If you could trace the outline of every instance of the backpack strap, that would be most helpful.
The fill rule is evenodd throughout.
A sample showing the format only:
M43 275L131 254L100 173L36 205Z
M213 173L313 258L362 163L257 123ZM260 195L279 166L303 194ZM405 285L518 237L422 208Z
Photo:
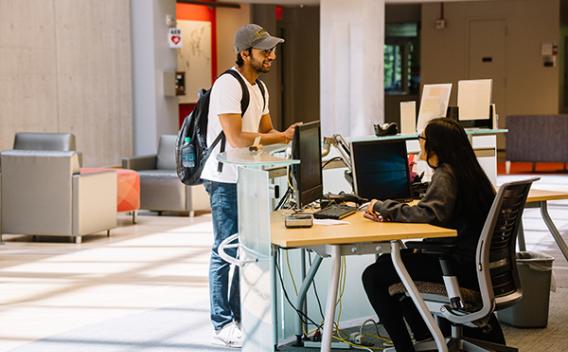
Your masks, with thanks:
M257 86L258 84L259 89L261 92L263 100L263 112L266 108L266 103L265 88L264 84L261 80L257 79L256 82ZM244 114L244 109L243 111L243 116Z
M240 74L236 71L232 69L230 69L226 71L222 74L229 74L235 78L239 83L241 87L242 91L241 108L242 117L248 108L250 100L250 97L248 88L244 80Z
M244 80L240 74L236 71L232 69L228 69L222 74L229 74L235 78L239 83L241 87L242 91L241 108L241 119L245 113L248 108L250 101L250 96L248 88ZM212 145L211 149L213 149L220 137L221 146L220 147L220 152L224 152L226 145L226 139L225 135L222 130L217 137ZM223 169L223 162L218 162L217 172L221 173ZM263 93L263 100L264 98L264 88L261 88L261 92Z

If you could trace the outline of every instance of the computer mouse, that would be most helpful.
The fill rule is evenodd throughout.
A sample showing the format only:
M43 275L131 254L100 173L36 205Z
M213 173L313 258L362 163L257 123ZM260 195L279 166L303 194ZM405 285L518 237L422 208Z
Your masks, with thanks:
M375 134L377 136L383 136L396 135L398 132L398 127L396 123L392 122L390 123L378 124L374 124Z

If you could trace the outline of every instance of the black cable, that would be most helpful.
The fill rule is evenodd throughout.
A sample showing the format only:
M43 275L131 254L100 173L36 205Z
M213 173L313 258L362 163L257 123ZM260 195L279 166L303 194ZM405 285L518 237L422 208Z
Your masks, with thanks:
M334 161L340 160L338 161L343 161L343 158L338 156L327 160L323 163L322 168L323 169L330 163Z
M285 193L279 202L275 209L276 210L280 210L283 205L286 201L290 195L291 193L291 188L287 188L286 192Z
M317 300L320 313L323 320L325 317L325 316L323 312L322 306L317 290L315 280L314 281L313 279L312 284L316 299ZM312 252L308 251L308 259L311 267L312 264L311 253Z
M280 281L284 295L288 303L291 307L293 309L294 309L300 318L302 322L302 323L307 324L308 321L313 325L321 329L323 325L322 323L321 325L316 323L303 312L296 308L291 301L285 288L283 281L281 272L280 268L277 263L276 265L277 271L278 272Z
M275 263L282 289L284 293L284 295L288 303L291 307L293 309L294 309L300 318L302 322L302 323L307 324L308 321L319 329L322 329L323 325L323 322L322 324L318 324L313 321L309 316L300 310L296 308L292 302L291 301L285 288L280 268L278 264L278 260L276 260Z

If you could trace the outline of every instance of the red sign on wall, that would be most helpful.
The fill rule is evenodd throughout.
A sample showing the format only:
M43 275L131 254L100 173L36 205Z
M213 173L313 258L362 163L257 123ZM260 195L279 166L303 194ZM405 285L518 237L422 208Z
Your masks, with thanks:
M169 28L168 31L168 44L170 48L175 48L175 49L183 47L182 46L182 37L181 30L177 28Z

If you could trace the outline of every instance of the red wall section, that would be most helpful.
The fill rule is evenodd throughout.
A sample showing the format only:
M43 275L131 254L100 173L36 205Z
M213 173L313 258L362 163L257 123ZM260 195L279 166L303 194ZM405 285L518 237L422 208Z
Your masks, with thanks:
M184 118L192 112L196 104L179 104L179 128L182 125Z
M216 30L216 15L215 8L202 5L185 4L181 3L176 4L176 19L181 20L207 21L211 22L211 29L212 33L211 44L212 52L211 63L211 71L212 83L217 76L217 61L216 38L217 35ZM184 119L194 108L195 104L179 104L179 123L180 127ZM210 0L210 2L214 2L214 0Z
M214 17L214 10L207 6L199 5L178 3L176 6L176 18L180 20L210 21L211 21L212 13Z

